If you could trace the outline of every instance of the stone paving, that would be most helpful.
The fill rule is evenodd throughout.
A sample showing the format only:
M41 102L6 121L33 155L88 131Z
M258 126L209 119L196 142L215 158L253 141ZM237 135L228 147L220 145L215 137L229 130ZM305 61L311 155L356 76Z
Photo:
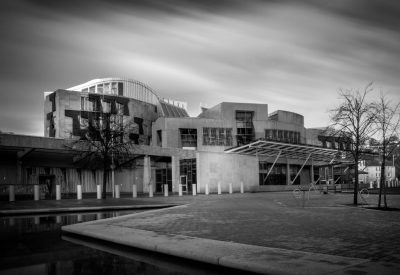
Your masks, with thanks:
M381 211L351 206L352 194L330 194L324 195L312 194L309 200L305 200L304 209L302 199L295 199L291 192L281 193L252 193L227 195L218 195L176 198L175 201L190 202L184 206L143 213L117 220L105 220L99 223L171 234L177 234L203 238L261 246L303 251L389 262L400 263L400 211ZM400 207L400 195L392 195L388 197L390 207ZM378 196L371 196L366 200L370 203L375 203ZM159 197L158 201L172 201L172 197L167 198Z
M178 196L146 198L147 197L101 200L91 199L77 200L0 202L0 210L67 207L81 207L127 205L147 205L165 203L186 204L181 206L159 210L155 212L145 212L121 219L100 221L100 223L164 233L174 234L261 246L320 253L396 263L400 263L400 211L381 211L351 206L352 200L352 194L327 194L311 193L310 199L294 198L292 192L268 192L264 193L226 194L221 195ZM388 195L389 206L400 208L400 195ZM377 195L371 195L365 200L375 207L377 199Z

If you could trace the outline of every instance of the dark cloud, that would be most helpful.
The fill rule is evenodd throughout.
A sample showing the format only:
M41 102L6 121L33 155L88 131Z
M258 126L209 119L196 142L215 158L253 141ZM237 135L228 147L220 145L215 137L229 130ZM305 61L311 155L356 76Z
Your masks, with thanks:
M277 109L286 109L304 114L307 127L327 124L326 110L337 101L337 88L362 87L371 80L399 101L400 67L399 57L400 37L397 31L399 6L392 1L363 1L359 0L325 1L319 0L293 1L105 1L4 1L0 2L0 57L3 63L0 68L1 94L13 94L7 100L0 103L0 129L10 129L12 120L12 129L19 128L21 132L34 133L25 123L19 123L10 115L18 109L22 111L17 117L24 115L35 120L34 125L42 125L42 91L70 87L94 78L116 76L133 78L144 82L153 88L163 97L188 101L190 114L197 115L199 101L211 106L222 101L268 102L271 111Z

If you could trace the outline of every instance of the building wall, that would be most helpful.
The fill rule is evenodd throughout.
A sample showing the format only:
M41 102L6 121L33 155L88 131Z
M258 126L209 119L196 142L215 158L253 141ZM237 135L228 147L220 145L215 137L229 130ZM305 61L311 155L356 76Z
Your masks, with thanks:
M233 155L221 153L205 152L198 152L197 175L197 191L201 193L205 193L205 184L209 184L210 193L217 193L218 183L220 181L222 192L229 192L229 183L232 183L234 192L240 192L240 183L243 182L245 191L258 191L259 186L258 179L258 162L256 156L238 155Z

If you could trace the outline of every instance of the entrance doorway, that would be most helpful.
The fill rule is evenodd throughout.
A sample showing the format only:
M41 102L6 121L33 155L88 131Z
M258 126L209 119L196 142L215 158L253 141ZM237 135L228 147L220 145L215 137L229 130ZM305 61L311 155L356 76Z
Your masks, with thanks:
M172 192L172 172L171 168L164 168L162 169L156 169L156 192L161 193L165 192L164 191L164 185L167 184L168 184L168 192Z

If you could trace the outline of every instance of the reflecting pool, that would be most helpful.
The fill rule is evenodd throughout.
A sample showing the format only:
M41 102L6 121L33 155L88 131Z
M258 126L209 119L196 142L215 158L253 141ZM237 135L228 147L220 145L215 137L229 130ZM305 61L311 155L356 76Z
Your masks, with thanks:
M162 255L150 252L123 247L93 240L66 235L62 237L61 226L71 224L131 214L142 211L114 211L107 212L63 214L28 216L0 217L0 274L14 275L19 274L44 274L48 275L93 274L178 274L240 274L236 271Z

